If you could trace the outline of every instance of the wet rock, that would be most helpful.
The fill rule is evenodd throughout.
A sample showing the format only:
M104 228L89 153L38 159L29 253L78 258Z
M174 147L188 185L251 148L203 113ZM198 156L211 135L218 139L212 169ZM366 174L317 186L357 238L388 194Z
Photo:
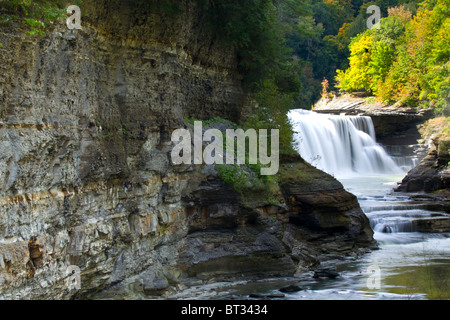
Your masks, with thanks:
M413 230L418 231L416 232L431 233L446 233L450 232L450 217L444 217L440 218L433 218L413 220L412 222L413 226Z
M265 294L253 293L249 295L250 298L265 299L269 298L270 299L276 299L285 298L285 295L281 293L275 293Z
M318 278L328 278L333 279L339 276L339 272L338 274L334 269L318 269L320 270L315 270L313 277L313 278L317 279Z
M307 164L297 155L283 159L280 187L285 198L289 199L284 206L252 209L246 202L246 195L239 195L226 184L216 179L211 171L208 179L190 190L189 194L183 198L188 208L189 232L179 252L179 265L188 276L203 279L214 278L220 280L238 279L248 277L291 276L319 264L318 256L325 255L320 248L326 248L327 255L332 254L341 258L361 248L374 244L373 235L367 218L361 210L355 196L345 191L340 183L332 177ZM261 198L258 203L265 201Z
M209 230L190 234L187 238L185 244L180 251L179 266L186 266L186 272L191 277L196 277L204 279L214 277L222 280L239 278L253 276L288 276L293 274L295 270L295 265L289 253L278 239L273 235L266 231L261 232L261 226L236 229Z
M159 276L155 276L154 278L150 280L145 282L143 286L143 290L145 294L150 296L161 295L161 293L165 291L169 286L169 284L166 278Z
M332 252L349 252L359 247L366 247L374 244L373 235L367 216L363 213L355 196L344 190L342 184L332 177L306 163L299 162L282 165L280 171L281 177L280 186L289 206L287 217L292 225L306 233L303 237L318 244L316 246Z
M212 33L198 22L200 13L194 2L185 1L186 16L181 19L169 19L162 13L140 10L134 3L85 0L83 4L83 30L68 33L66 23L55 23L53 32L37 38L11 28L2 29L0 56L2 62L0 122L0 276L0 298L30 299L49 298L60 299L81 298L122 287L124 295L136 283L137 292L156 293L164 291L170 279L143 280L138 277L148 269L165 271L173 267L175 276L182 271L176 267L178 251L188 232L188 220L182 197L189 193L189 188L200 183L204 178L190 166L175 166L170 163L171 131L184 127L185 118L209 119L220 116L237 122L245 96L239 76L237 59L233 49L217 41ZM77 292L65 289L66 270L72 265L79 267L82 274L82 289ZM131 17L140 23L126 27ZM28 243L34 237L39 240ZM226 213L222 220L229 219Z
M450 141L446 140L446 138L431 136L429 143L431 146L429 153L415 168L411 169L395 191L411 193L424 192L432 195L436 198L440 196L447 200L450 199L450 171L448 164L450 161L450 155L449 151Z
M292 285L279 289L280 292L287 293L294 293L302 290L303 289L298 286L294 285Z
M266 295L257 293L253 293L248 296L251 298L263 299L267 297Z
M284 298L285 296L284 294L280 293L270 293L272 294L268 294L267 297L268 298L276 298L274 299L280 298Z

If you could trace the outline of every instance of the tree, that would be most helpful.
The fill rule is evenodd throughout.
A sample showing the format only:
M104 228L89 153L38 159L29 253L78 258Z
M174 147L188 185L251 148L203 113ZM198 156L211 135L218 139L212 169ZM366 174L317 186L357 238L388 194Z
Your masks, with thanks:
M350 67L345 71L338 71L338 80L342 90L370 89L380 100L389 103L396 103L412 105L434 106L438 113L449 114L450 80L450 35L448 31L450 27L450 0L428 0L423 2L413 19L411 12L402 6L388 9L389 17L382 19L380 29L367 30L353 40L350 46Z

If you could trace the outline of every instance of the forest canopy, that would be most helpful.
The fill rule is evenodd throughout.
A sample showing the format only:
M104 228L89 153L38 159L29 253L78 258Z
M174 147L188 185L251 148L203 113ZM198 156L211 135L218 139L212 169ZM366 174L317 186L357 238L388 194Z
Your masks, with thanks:
M450 101L450 0L429 0L421 3L416 14L403 6L388 9L388 17L383 18L379 29L374 28L365 31L354 38L350 45L350 66L346 71L337 70L338 87L344 91L366 90L374 94L380 102L391 104L397 103L407 105L428 107L433 106L438 114L450 115L449 105Z
M284 140L281 147L289 150L292 133L287 117L288 110L295 108L310 109L324 92L338 90L349 92L363 90L373 94L382 102L434 107L438 113L448 114L450 83L449 77L450 35L450 0L381 0L375 1L359 0L195 0L206 25L217 37L235 49L243 79L243 86L259 106L247 120L247 125L256 128L278 128ZM15 20L23 24L28 34L43 35L54 22L67 16L63 9L70 3L62 0L14 0L0 2L0 26ZM176 18L183 10L184 0L129 0L148 4L151 9ZM371 5L380 6L382 18L380 28L367 29L367 8ZM82 0L71 2L82 6Z

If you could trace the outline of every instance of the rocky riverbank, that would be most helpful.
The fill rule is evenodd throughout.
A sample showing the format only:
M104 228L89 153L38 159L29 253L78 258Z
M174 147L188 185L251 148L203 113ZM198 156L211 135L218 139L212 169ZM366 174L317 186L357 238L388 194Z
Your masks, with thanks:
M120 297L145 297L171 296L191 285L209 284L216 282L246 280L279 277L289 277L312 270L332 267L350 257L355 258L376 247L372 232L367 218L361 210L355 196L345 191L340 183L330 176L310 166L298 156L294 155L282 158L279 186L282 193L279 204L272 204L264 197L255 193L239 194L218 178L216 172L211 168L198 172L201 181L190 181L191 187L183 197L183 204L186 214L186 233L176 246L176 253L172 247L163 248L165 257L174 254L176 258L170 268L149 269L138 275L126 278L119 284L108 289L93 297L109 298Z

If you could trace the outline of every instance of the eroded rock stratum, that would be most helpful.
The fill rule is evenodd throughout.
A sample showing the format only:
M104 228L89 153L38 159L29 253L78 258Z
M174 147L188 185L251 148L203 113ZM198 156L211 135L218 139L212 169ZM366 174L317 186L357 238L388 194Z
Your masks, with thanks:
M162 295L175 290L187 279L206 280L291 275L317 265L329 255L360 253L373 244L372 231L354 196L346 192L335 179L311 167L295 156L283 160L279 184L281 192L280 204L272 204L266 199L247 199L200 166L173 166L169 157L172 146L171 131L185 126L185 118L209 119L218 116L239 122L245 99L233 50L216 39L201 22L202 18L195 5L186 3L184 12L174 19L150 13L122 2L108 5L106 1L86 1L82 31L69 31L62 24L41 38L18 33L13 26L2 35L0 84L0 299L57 299ZM69 266L77 266L81 271L81 290L68 290Z

